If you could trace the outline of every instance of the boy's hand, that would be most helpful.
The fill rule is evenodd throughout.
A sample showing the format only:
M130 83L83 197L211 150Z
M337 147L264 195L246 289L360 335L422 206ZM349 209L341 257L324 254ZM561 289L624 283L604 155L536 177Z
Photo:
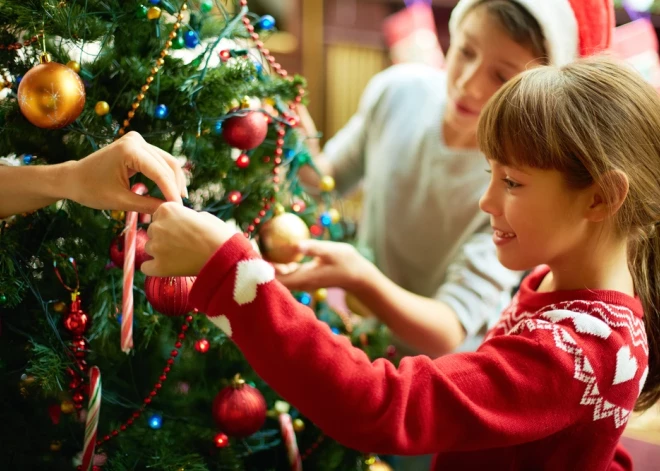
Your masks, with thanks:
M143 263L141 269L146 275L157 276L196 276L211 257L219 248L236 233L232 228L216 217L208 213L199 213L175 203L163 203L156 211L147 232L149 240L145 246L146 252L154 258Z
M312 291L320 288L339 287L349 291L354 291L359 289L362 281L369 271L375 269L373 265L360 255L354 247L348 244L326 241L309 240L300 243L298 247L301 253L315 258L307 263L275 264L276 274L277 279L287 287L296 290Z

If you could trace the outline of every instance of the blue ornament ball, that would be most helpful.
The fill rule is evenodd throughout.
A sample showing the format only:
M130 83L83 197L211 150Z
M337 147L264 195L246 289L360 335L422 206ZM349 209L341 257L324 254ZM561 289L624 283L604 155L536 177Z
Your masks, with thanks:
M153 5L158 5L160 2L160 0L149 0L149 3Z
M186 47L190 48L194 48L200 43L199 38L196 32L192 31L187 31L184 35L184 41L186 45Z
M169 114L169 110L167 106L163 104L160 104L156 106L154 116L159 119L163 119L167 118Z
M262 29L263 30L272 30L275 26L275 19L270 15L263 15L258 22L258 27Z
M327 212L323 212L325 213L322 213L319 219L320 222L322 226L327 227L331 225L332 223L332 216Z
M29 154L25 154L23 157L23 162L26 166L27 165L31 163L33 159L33 155Z
M160 429L162 426L162 416L158 414L153 414L149 419L148 423L150 428L154 429L155 430Z
M312 296L308 293L303 293L299 295L298 299L301 304L306 305L310 305L312 301Z

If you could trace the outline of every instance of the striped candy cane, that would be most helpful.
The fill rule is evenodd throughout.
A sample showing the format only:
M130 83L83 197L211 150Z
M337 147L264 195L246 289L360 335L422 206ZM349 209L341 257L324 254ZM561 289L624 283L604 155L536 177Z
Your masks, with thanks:
M133 346L133 286L135 266L137 223L138 214L135 212L126 212L126 219L124 250L123 287L122 319L121 320L121 348L124 353L129 353ZM138 195L143 195L147 193L147 187L141 183L137 183L130 189Z
M295 432L293 428L291 417L288 413L279 414L279 420L281 428L281 431L286 448L291 471L302 471L302 461L297 444Z
M89 369L90 376L89 395L89 401L86 419L86 423L82 461L82 470L87 471L91 470L93 462L97 432L101 401L101 377L99 368L94 366Z

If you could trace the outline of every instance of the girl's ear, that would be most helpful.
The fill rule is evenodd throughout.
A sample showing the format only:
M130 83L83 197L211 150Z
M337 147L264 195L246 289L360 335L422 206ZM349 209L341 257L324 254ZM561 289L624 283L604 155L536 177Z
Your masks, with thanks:
M601 177L591 188L592 194L586 216L589 221L596 222L600 222L615 214L623 204L628 194L629 188L629 183L627 175L619 170L613 170L605 173Z

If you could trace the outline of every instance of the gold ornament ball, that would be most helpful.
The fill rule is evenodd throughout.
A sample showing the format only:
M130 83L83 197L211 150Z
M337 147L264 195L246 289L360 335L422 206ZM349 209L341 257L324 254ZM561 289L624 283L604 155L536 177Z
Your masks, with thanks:
M328 295L327 289L323 288L320 288L314 292L313 297L317 302L322 302L326 300Z
M118 220L119 221L123 221L125 217L125 212L120 210L112 210L110 214L111 214L112 219Z
M79 74L81 70L81 66L79 62L72 60L65 65L76 73Z
M63 414L70 414L74 412L75 408L75 407L72 401L71 401L66 400L61 403L60 408Z
M335 224L339 222L341 218L340 212L336 209L332 208L328 210L328 214L330 215L332 223Z
M323 176L320 182L320 189L325 192L330 192L334 190L335 186L335 181L333 177L329 176Z
M55 440L51 442L50 446L50 450L55 452L60 450L62 445L61 441L57 440Z
M60 313L64 313L66 310L66 303L62 302L63 301L59 301L55 303L54 302L53 308L55 312Z
M85 92L84 85L80 77L71 69L61 64L50 62L45 57L42 63L34 67L27 72L20 83L17 95L20 108L23 115L35 126L46 129L59 129L75 121L83 110L85 102Z
M299 418L297 418L293 420L293 428L295 432L300 432L304 431L305 427L305 424L303 420Z
M147 11L147 18L150 20L154 20L160 18L161 14L161 10L159 7L153 6Z
M275 216L264 224L259 231L259 243L260 249L265 259L275 263L288 263L300 261L305 256L298 251L297 246L299 242L306 240L310 238L310 233L308 227L302 219L296 215L291 213L285 213Z
M95 106L95 111L98 116L103 116L109 113L110 109L110 108L109 104L105 101L98 101Z

